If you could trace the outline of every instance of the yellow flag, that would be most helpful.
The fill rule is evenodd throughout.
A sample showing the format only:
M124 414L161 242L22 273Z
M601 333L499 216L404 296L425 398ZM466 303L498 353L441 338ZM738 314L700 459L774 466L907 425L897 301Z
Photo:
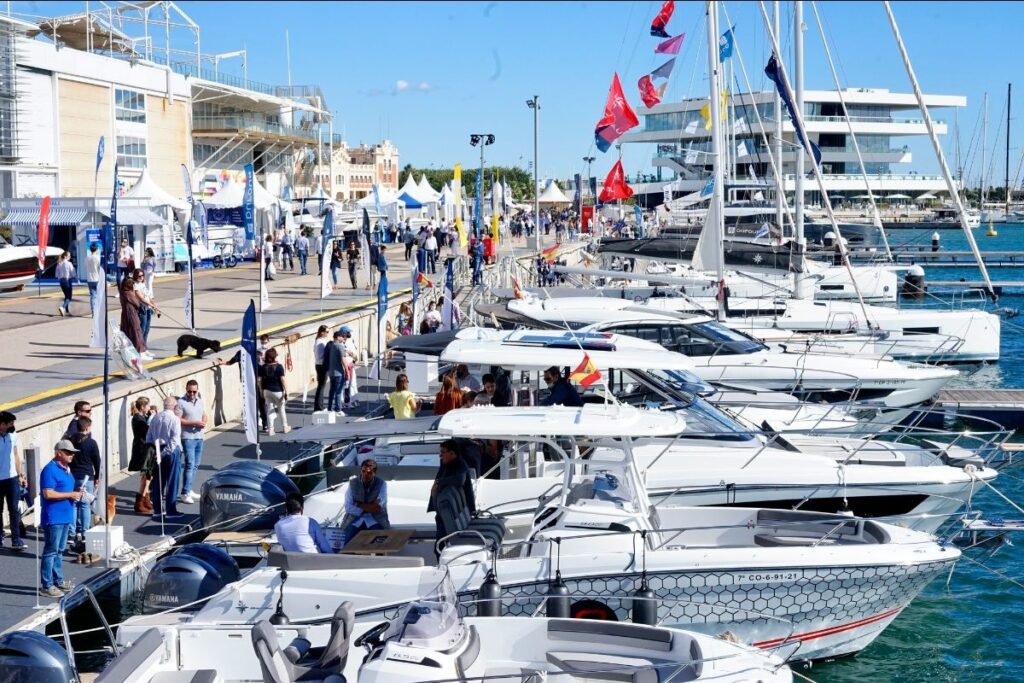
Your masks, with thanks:
M492 222L491 229L493 241L495 246L497 246L499 239L499 221L497 213L492 213Z
M461 202L462 198L461 177L461 164L454 165L453 182L453 189L455 196L455 224L459 240L460 248L465 248L468 242L465 230L462 224L461 215Z
M468 241L460 216L456 215L455 220L455 224L458 235L460 248L466 248Z
M720 94L720 118L722 122L726 121L728 92L727 89L723 89Z
M706 102L700 109L700 114L704 120L704 124L705 130L710 130L712 127L711 109L710 102Z

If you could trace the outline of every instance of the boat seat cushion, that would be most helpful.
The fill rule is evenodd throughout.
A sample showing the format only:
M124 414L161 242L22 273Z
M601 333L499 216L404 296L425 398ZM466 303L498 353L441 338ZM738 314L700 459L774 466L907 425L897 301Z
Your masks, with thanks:
M158 660L162 656L164 649L164 641L161 632L155 628L151 628L146 631L115 659L111 663L96 679L96 683L122 683L127 680L139 670L147 667Z
M673 647L673 633L667 630L635 624L583 619L548 619L548 639L555 640L594 643L603 643L613 646L631 647L663 652L671 651Z
M674 664L667 660L660 660L641 657L621 656L587 652L587 653L551 651L546 656L548 662L559 671L590 681L607 681L613 683L659 683L663 676L674 683L696 680L688 665ZM564 676L548 677L560 681ZM679 669L683 669L675 676L670 675ZM549 674L555 673L549 669Z
M267 564L272 567L277 567L288 570L316 570L415 567L424 566L423 557L371 555L341 553L339 554L288 552L273 549L268 553Z

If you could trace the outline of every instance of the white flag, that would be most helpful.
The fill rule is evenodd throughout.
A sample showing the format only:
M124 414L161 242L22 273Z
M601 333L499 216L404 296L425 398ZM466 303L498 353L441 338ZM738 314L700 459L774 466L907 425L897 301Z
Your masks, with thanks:
M260 285L261 311L271 309L271 304L266 280L267 262L268 255L266 248L267 242L264 240L264 248L261 253L260 276Z
M329 265L330 266L332 246L332 242L327 240L322 250L320 266L321 276L321 299L326 298L331 294L333 290Z
M243 350L241 354L243 411L242 419L245 430L247 442L253 444L258 443L258 403L255 384L256 370L253 366L250 354Z
M749 131L749 127L746 122L744 117L740 117L734 122L733 127L733 133L743 133Z
M684 159L684 163L688 165L692 165L697 163L698 157L697 152L689 148L686 155Z
M740 141L736 148L737 159L748 155L747 150L746 141Z
M697 133L698 123L695 119L686 125L684 132L687 134L693 134Z
M106 278L105 271L101 268L94 306L92 313L93 317L90 344L90 348L105 348L106 342L104 335L104 326L107 315L107 305Z
M360 232L360 260L367 288L371 288L371 270L369 245L365 233Z

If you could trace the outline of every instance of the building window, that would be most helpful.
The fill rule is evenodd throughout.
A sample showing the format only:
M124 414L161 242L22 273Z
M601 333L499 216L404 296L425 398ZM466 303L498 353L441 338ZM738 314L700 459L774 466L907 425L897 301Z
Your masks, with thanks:
M115 89L115 116L118 121L137 123L146 123L145 102L145 94L129 90L121 89Z
M145 138L129 136L119 136L117 138L117 163L121 168L136 169L142 169L146 167L146 143Z

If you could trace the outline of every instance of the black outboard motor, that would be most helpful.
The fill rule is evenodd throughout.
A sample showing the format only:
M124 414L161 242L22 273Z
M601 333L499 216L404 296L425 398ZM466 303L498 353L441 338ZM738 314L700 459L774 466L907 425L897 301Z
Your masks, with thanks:
M67 654L63 647L43 634L33 631L17 631L0 636L0 678L6 683L68 683L76 679Z
M143 613L150 614L191 603L214 594L228 584L238 580L241 575L237 563L225 550L211 545L198 543L184 546L157 562L148 576L143 594ZM202 605L195 605L190 609L197 609Z
M297 486L282 472L265 463L246 461L234 463L216 473L201 486L201 518L203 527L214 526L214 531L238 531L269 530L284 513L283 504L287 495L300 492Z

